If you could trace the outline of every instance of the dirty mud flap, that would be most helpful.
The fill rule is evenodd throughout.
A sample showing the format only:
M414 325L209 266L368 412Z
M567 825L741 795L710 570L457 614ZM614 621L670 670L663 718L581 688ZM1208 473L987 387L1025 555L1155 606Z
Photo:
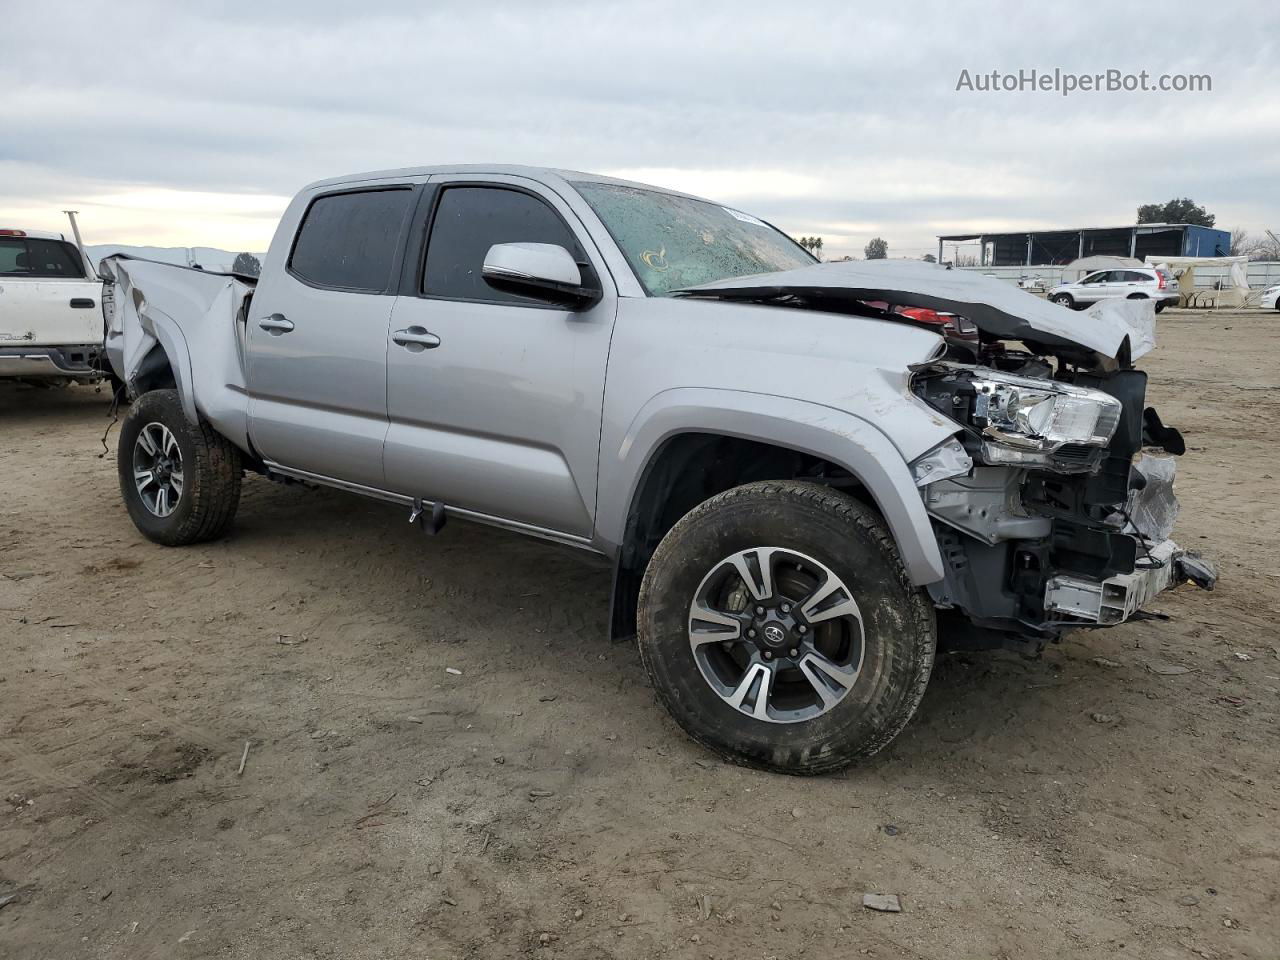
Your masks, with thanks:
M1183 551L1173 540L1164 540L1139 559L1139 567L1131 573L1114 576L1102 581L1063 575L1052 577L1046 584L1044 603L1047 616L1059 622L1104 625L1119 624L1131 618L1146 604L1162 592L1188 580L1210 591L1216 582L1216 570L1210 562L1194 554Z

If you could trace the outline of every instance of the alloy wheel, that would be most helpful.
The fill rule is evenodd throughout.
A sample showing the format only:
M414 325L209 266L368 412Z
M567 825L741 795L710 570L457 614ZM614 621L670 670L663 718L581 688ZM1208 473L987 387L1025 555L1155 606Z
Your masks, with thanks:
M864 650L864 630L861 612L847 585L827 566L807 555L786 548L763 546L737 552L716 563L701 581L689 608L688 634L694 658L705 681L730 707L752 718L770 723L793 723L811 720L832 710L853 688L861 670Z
M141 429L134 444L133 457L133 475L136 488L142 503L151 514L162 518L170 516L180 501L184 480L182 456L175 436L167 426L158 422L150 422Z

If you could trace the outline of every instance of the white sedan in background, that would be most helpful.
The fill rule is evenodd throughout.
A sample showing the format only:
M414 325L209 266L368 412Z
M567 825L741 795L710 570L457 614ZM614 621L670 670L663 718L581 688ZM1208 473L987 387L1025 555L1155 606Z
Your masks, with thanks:
M1265 309L1275 309L1280 310L1280 283L1270 287L1263 291L1259 305Z

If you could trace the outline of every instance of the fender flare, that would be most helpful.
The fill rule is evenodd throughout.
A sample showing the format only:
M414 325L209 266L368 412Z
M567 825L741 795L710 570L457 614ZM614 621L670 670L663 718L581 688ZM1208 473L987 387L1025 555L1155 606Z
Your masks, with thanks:
M164 315L148 314L146 320L161 349L169 361L184 414L192 424L199 424L199 417L194 396L192 368L190 354L186 339L181 330L173 320Z
M655 395L636 414L617 447L601 458L596 536L611 555L616 555L624 542L627 522L645 475L668 439L681 434L706 433L737 437L792 449L825 459L844 468L864 485L885 519L913 583L921 586L943 580L945 569L936 536L910 470L901 453L881 430L864 418L823 405L766 394L707 388L675 388ZM904 402L903 415L923 415Z

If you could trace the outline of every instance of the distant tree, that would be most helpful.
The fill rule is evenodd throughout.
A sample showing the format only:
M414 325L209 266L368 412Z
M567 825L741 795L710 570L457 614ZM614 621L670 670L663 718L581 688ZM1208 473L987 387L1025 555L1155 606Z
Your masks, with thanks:
M955 267L973 267L978 265L977 257L972 254L964 254L956 253L954 261Z
M869 241L864 248L864 255L867 260L882 259L887 258L888 249L888 245L886 241L880 237L876 237Z
M932 263L937 263L936 257L932 254L926 253L921 259L925 262Z
M796 242L821 260L823 245L823 238L814 236L799 237Z
M1228 255L1235 256L1251 256L1258 242L1253 239L1248 230L1244 228L1233 228L1231 232L1231 243Z
M247 252L242 252L237 255L232 266L232 273L248 276L256 277L260 276L261 264L257 257Z
M1253 260L1270 261L1280 261L1280 236L1270 230L1265 230L1266 239L1259 239L1253 242L1249 255Z
M1197 205L1189 198L1176 198L1162 204L1148 204L1137 207L1137 223L1184 223L1211 227L1215 224L1216 217L1206 211L1204 207Z

